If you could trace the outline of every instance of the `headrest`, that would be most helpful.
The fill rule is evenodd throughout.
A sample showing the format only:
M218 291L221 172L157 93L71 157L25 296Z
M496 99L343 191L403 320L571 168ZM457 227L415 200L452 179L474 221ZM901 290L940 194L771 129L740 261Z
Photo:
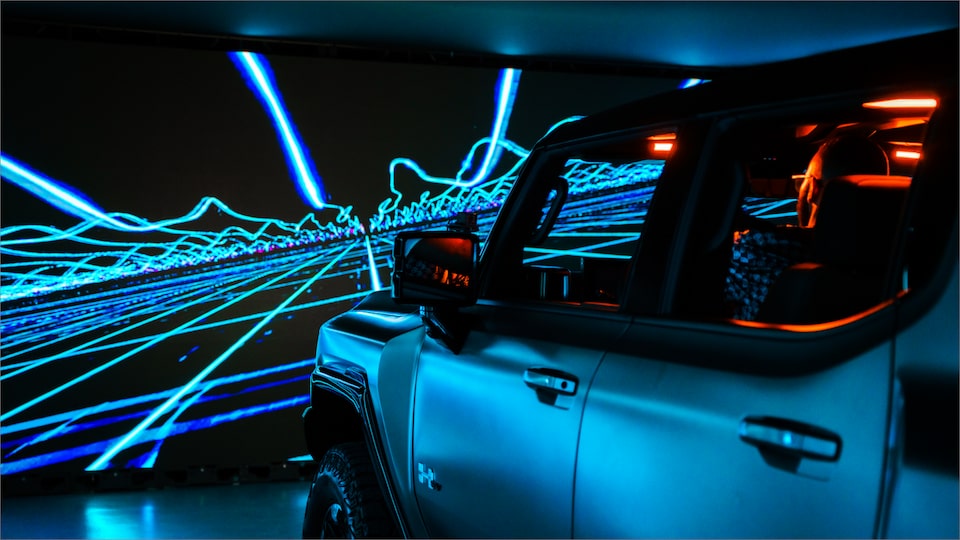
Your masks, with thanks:
M898 227L911 179L903 176L865 175L849 175L833 178L826 182L814 229L814 255L818 262L842 266L866 272L884 272Z

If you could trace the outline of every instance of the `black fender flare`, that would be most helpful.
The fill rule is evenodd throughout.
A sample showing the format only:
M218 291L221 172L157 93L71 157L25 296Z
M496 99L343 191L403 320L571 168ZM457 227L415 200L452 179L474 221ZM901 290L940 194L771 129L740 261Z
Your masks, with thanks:
M308 451L318 463L328 448L352 436L356 439L361 435L369 453L380 488L389 511L393 516L397 529L403 537L409 537L409 528L398 503L397 492L388 472L383 443L378 427L371 397L368 390L366 374L354 369L343 372L321 365L316 368L311 376L311 404L303 413L304 430ZM318 413L318 407L321 403L325 411L329 408L330 415Z

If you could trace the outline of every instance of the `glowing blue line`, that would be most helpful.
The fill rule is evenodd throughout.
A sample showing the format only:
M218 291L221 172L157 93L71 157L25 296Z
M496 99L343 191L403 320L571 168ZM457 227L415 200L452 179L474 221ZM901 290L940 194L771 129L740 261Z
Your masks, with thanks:
M453 188L473 188L487 180L499 160L499 156L504 148L517 155L521 158L510 172L501 177L501 181L512 174L527 156L529 152L506 138L506 133L518 88L521 71L508 68L500 71L496 94L495 113L490 136L475 143L461 164L461 168L454 179L450 179L430 176L412 160L407 158L397 158L391 161L389 168L390 174L390 191L397 196L386 200L379 205L379 215L374 218L373 230L377 229L377 223L385 218L384 214L397 208L403 195L396 187L396 167L403 166L413 171L422 181L447 185ZM470 168L477 149L484 144L488 145L480 166L471 179L464 181L463 177ZM438 197L446 200L448 191ZM566 119L555 126L565 122L572 119Z
M636 240L641 235L636 235L632 238L623 238L583 247L578 250L564 250L541 248L524 248L528 252L545 253L546 255L525 259L524 264L567 255L581 256L593 258L605 258L628 259L632 257L611 254L593 253L592 250L623 244Z
M12 424L7 424L0 426L0 434L5 437L21 431L30 430L48 425L67 421L71 419L127 408L157 400L165 399L174 393L175 388L163 391L105 403L50 416ZM208 381L203 388L208 389L224 386L253 379L277 374L286 371L304 369L315 364L314 358L244 373L232 375Z
M605 237L618 237L625 238L623 237L637 238L640 236L635 232L597 232L591 231L589 232L553 232L549 235L554 238L559 237L578 237L582 238ZM618 221L617 224L621 224Z
M116 358L89 371L84 374L17 407L0 415L0 422L5 421L11 417L91 377L104 371L146 349L172 336L176 335L186 328L255 294L268 285L281 281L294 274L314 264L327 255L325 254L314 258L293 269L288 271L281 275L272 279L259 287L247 291L230 301L224 303L215 308L196 317L172 330L162 334L142 345ZM356 243L355 241L344 253L350 250ZM343 256L342 253L336 260Z
M227 287L218 289L199 298L185 303L181 302L172 308L133 324L126 325L119 330L106 334L80 345L75 346L70 349L36 362L29 366L15 372L0 376L0 382L26 371L58 359L65 358L78 351L100 342L108 340L139 327L161 319L179 311L201 304L235 289L245 286L261 278L260 276L252 276ZM60 338L47 341L35 346L7 355L5 361L13 358L20 354L33 351L65 339L75 339L79 333L71 333ZM132 314L124 314L120 318L132 318L147 310L141 310ZM103 325L88 328L88 331L100 329ZM180 300L186 299L181 295Z
M369 236L365 236L365 240L368 259L368 269L373 291L380 291L382 288L374 258Z
M683 80L679 86L680 89L684 89L703 84L709 83L710 81L709 79L703 80L705 79L693 78L690 78Z
M204 394L209 386L199 388L193 396L178 404L177 410L173 412L170 416L160 428L158 435L158 439L154 447L145 458L142 464L142 468L151 468L155 463L161 449L163 442L172 435L176 426L176 421L187 409L198 401Z
M268 111L281 138L286 155L291 162L295 178L305 197L306 202L317 209L324 209L327 196L312 163L306 155L302 142L293 128L278 92L264 68L267 61L262 55L246 52L232 52L228 55L243 68L246 74L254 83L259 95L267 105Z
M210 373L225 361L248 340L271 321L291 303L311 286L342 258L350 249L343 250L343 251L283 302L279 305L242 337L164 403L93 463L85 470L90 471L102 470L108 466L110 460L174 405L187 393L203 380Z
M117 439L110 439L50 453L12 462L8 461L0 462L0 475L14 474L99 453ZM206 427L209 427L287 408L303 405L309 402L309 396L298 396L271 403L258 405L236 410L229 413L215 415L178 425L174 436ZM145 442L158 440L160 429L156 428L143 433Z
M109 223L117 228L126 229L127 225L115 220L81 196L64 187L56 182L33 171L8 156L0 155L0 172L2 176L65 212L80 218Z
M290 313L302 310L307 310L339 302L354 300L367 296L373 291L366 290L303 304L289 308L285 313ZM198 325L180 330L178 335L183 335L194 332L199 332L249 321L262 317L264 313L257 313L213 323ZM73 352L72 356L97 353L107 350L129 346L153 340L157 336L144 336L138 338L97 347L85 348ZM10 366L15 369L23 365L46 360L42 359ZM2 433L2 427L0 427L0 433Z
M25 441L12 451L3 456L5 460L16 454L22 450L29 447L56 437L61 433L66 431L75 421L79 417L69 417L55 428L41 433Z
M570 250L528 250L534 252L548 254L543 256L526 259L523 260L524 264L550 259L563 256L574 256L601 259L613 259L628 260L632 257L628 255L622 255L598 253L592 253L588 251Z
M521 71L508 68L501 70L496 102L496 113L486 153L481 165L475 174L473 178L462 184L465 187L472 187L488 178L491 168L495 165L501 151L499 141L504 139L518 88ZM470 166L470 162L466 161L462 164L464 172Z

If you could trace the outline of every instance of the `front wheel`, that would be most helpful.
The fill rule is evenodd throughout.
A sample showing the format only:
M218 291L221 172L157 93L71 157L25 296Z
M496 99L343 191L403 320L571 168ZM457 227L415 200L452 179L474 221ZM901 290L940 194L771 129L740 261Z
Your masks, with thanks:
M395 528L378 485L369 456L364 446L358 443L345 443L330 448L321 460L307 500L302 534L304 538L387 538L396 536Z

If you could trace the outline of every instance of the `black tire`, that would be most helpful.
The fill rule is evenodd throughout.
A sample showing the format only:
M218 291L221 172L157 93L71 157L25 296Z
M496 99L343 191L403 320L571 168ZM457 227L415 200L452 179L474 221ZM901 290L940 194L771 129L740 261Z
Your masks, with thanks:
M302 534L304 538L392 538L397 536L394 524L382 495L365 446L359 443L345 443L330 448L321 461L307 500Z

